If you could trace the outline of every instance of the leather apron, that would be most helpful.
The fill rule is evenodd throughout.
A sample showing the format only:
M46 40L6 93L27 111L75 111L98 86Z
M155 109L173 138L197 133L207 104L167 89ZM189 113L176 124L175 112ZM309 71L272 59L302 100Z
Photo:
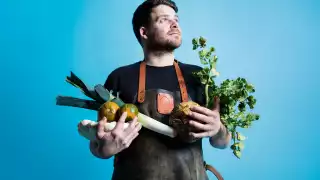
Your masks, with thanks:
M192 143L184 142L178 138L172 138L152 131L145 128L142 128L139 133L139 136L133 141L129 147L116 155L114 161L114 170L112 180L209 180L206 171L208 169L214 173L218 179L223 179L220 175L213 167L206 165L203 159L202 148L202 140L200 139ZM143 60L140 65L139 84L139 88L138 93L135 98L134 103L138 108L140 112L161 122L169 126L169 115L173 109L173 107L182 102L192 100L188 95L183 76L176 60L174 64L180 88L180 91L173 92L162 89L145 89L146 68L146 64Z

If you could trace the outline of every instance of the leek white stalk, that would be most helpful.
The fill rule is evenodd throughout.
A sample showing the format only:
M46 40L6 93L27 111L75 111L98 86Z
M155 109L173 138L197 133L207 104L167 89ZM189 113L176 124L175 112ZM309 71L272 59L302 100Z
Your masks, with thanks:
M138 122L144 127L155 132L174 138L177 134L175 130L171 127L164 124L156 120L141 113L138 113ZM95 140L96 138L96 130L98 123L98 122L86 119L79 122L78 126L78 130L79 134L89 140ZM107 122L105 126L105 131L110 131L116 126L116 122ZM124 126L125 130L128 127L129 123L125 123Z
M175 130L173 128L158 121L141 113L138 113L138 122L140 122L142 126L148 129L164 135L174 138L177 134Z

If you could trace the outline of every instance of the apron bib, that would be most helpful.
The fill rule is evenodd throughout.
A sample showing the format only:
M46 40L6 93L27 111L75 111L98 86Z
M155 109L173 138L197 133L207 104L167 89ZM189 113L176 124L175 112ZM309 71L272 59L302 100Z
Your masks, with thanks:
M224 180L221 176L212 166L208 165L207 166L203 160L202 147L202 139L198 140L192 143L183 142L178 138L173 138L156 133L145 128L141 128L139 135L131 144L128 148L119 153L114 156L114 171L112 180L209 180L205 170L211 170L219 180ZM169 117L171 112L175 106L182 102L192 101L191 97L188 95L187 90L183 76L176 60L175 59L174 64L179 84L180 90L173 92L162 89L145 89L146 69L146 64L143 60L140 65L139 84L139 88L137 96L135 98L134 103L138 108L140 112L161 122L169 126Z

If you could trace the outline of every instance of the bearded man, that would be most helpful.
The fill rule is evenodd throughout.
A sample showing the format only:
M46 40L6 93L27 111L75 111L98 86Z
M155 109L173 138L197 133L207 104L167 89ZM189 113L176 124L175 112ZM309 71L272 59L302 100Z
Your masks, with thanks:
M203 158L202 139L208 137L211 145L216 148L226 148L230 140L230 134L220 120L219 115L219 103L217 99L214 110L203 107L205 102L204 89L200 82L191 73L202 69L199 66L183 63L175 59L174 52L182 43L181 30L177 13L178 9L175 3L169 0L146 0L134 12L132 23L135 36L143 48L144 59L128 65L117 68L110 73L104 85L106 89L116 92L120 92L120 99L127 103L133 103L138 107L140 112L151 117L160 122L169 125L169 115L177 104L191 100L201 105L201 106L191 108L188 124L190 131L181 133L175 138L165 136L141 127L136 117L125 130L123 125L127 114L122 114L115 128L109 132L105 132L103 128L107 120L106 118L99 120L97 135L97 140L90 142L90 150L96 157L106 159L115 156L114 169L112 180L208 180Z

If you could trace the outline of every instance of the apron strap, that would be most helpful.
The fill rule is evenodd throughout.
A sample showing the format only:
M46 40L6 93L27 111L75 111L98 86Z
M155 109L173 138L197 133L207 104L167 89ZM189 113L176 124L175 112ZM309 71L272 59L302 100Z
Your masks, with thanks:
M140 64L139 81L138 100L139 104L140 103L144 102L145 95L145 91L146 73L146 62L144 61L143 60ZM180 68L176 60L174 61L174 65L176 73L178 80L179 85L181 94L182 102L187 102L188 100L188 95L186 86L185 81Z
M186 86L185 81L180 68L177 62L175 61L174 60L174 64L177 76L180 89L181 94L182 102L187 102L188 100L188 95Z
M208 164L207 165L205 161L204 163L205 169L211 172L215 175L218 180L224 180L224 179L220 173L212 166Z
M145 61L142 61L140 64L139 81L138 99L139 104L140 103L144 102L145 96L145 89L146 73L146 65Z

